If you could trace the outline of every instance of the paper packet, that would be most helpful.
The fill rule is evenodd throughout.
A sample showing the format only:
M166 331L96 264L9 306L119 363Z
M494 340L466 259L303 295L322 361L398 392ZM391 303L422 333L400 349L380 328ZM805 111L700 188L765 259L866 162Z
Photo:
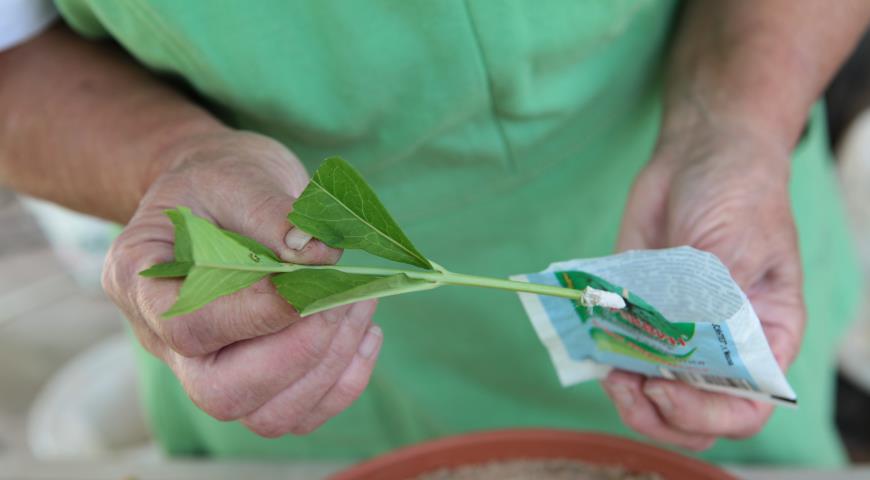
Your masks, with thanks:
M525 293L518 295L541 341L548 350L562 385L568 386L591 379L602 378L613 368L685 382L698 388L782 405L797 406L797 398L773 356L760 323L748 299L716 256L690 247L632 251L600 258L572 260L551 264L544 272L515 276L511 279L584 290L588 287L620 295L626 301L623 309L614 305L587 307L582 301Z

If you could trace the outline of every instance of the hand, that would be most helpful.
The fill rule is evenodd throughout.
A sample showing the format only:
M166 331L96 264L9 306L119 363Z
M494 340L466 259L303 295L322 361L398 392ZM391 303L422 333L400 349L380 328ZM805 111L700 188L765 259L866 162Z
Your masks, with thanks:
M370 322L376 305L372 300L337 308L302 319L274 290L268 278L241 292L224 297L189 315L165 320L159 316L175 302L181 281L139 277L138 272L152 265L173 259L173 227L162 211L183 205L224 228L250 236L274 250L285 261L308 264L334 264L341 254L292 227L286 217L308 180L307 173L291 153L277 143L260 135L238 132L225 132L196 138L170 151L172 166L152 183L131 220L109 252L103 275L104 288L127 317L143 346L170 366L192 400L209 415L222 421L239 420L258 435L269 437L308 433L349 406L366 387L382 342L381 330Z
M677 132L663 134L651 161L638 177L630 194L618 242L618 250L672 247L687 244L716 254L729 269L737 282L748 296L759 317L775 357L783 370L789 366L798 352L805 322L800 261L795 227L791 213L788 186L790 155L788 146L771 141L744 127L724 124L714 125L700 123ZM614 370L602 383L616 405L623 421L633 429L656 440L695 450L710 448L717 437L744 438L759 432L772 412L770 405L726 395L701 391L686 384Z

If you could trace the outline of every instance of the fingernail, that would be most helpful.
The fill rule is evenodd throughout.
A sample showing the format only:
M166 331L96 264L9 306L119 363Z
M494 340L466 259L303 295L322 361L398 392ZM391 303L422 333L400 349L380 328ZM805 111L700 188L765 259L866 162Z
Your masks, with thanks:
M617 384L610 386L609 390L615 398L620 407L624 408L628 408L632 407L635 402L634 396L630 390L625 386Z
M376 325L372 325L368 330L364 338L359 346L358 353L364 358L370 358L375 351L383 335L380 327Z
M302 250L312 238L312 236L297 228L293 227L287 233L284 240L285 244L290 248L294 250Z
M665 389L660 386L654 385L653 386L649 386L644 389L644 393L651 398L656 405L664 412L669 412L673 409L673 405L669 396Z

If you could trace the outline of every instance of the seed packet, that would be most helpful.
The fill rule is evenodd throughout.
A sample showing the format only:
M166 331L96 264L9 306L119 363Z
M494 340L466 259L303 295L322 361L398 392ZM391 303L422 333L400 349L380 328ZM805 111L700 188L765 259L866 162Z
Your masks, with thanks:
M658 250L638 250L599 258L571 260L552 264L542 272L511 277L515 280L618 294L624 301L624 308L614 302L576 301L564 298L520 293L520 299L541 341L547 349L563 387L603 377L613 368L685 382L698 388L782 405L797 406L797 398L772 354L759 320L748 299L716 256L690 247Z

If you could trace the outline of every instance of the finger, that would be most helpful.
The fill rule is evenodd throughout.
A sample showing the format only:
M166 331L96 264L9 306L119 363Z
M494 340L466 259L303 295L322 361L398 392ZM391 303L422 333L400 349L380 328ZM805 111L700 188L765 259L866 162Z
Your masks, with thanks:
M651 214L644 205L638 204L644 200L637 198L642 195L636 191L639 187L635 186L628 198L625 211L623 215L617 240L616 251L619 252L630 250L649 248L650 239L647 230L655 228L647 217Z
M289 248L289 250L278 252L281 259L287 262L309 265L324 265L337 263L343 251L337 249L333 249L320 241L312 238L309 234L294 226L289 229L285 235L285 243Z
M195 358L176 356L170 364L193 401L205 412L220 420L235 420L250 414L286 388L305 377L328 357L333 357L338 346L333 345L338 329L366 331L368 319L356 319L347 322L345 318L348 307L341 307L308 317L277 333L236 343L210 356Z
M653 403L666 424L681 431L697 434L737 438L744 438L757 434L761 429L772 412L772 406L758 402L723 394L703 391L689 385L662 379L647 379L642 391Z
M128 320L135 335L145 349L157 357L162 358L167 348L165 344L152 329L139 310L137 300L141 282L138 272L143 269L142 263L131 262L130 259L136 257L137 250L141 251L145 245L149 255L145 261L149 265L165 262L173 259L172 237L167 235L164 229L158 226L159 222L145 220L135 227L126 229L113 243L111 248L107 254L101 277L102 288L113 302L118 306Z
M666 424L660 416L655 406L646 396L643 392L643 384L646 378L637 374L614 370L601 382L605 390L616 405L620 417L625 424L639 433L658 441L679 446L690 450L699 451L709 448L715 441L715 437L684 432L673 428Z
M297 430L303 420L310 415L316 406L339 380L360 350L371 349L372 338L366 336L370 326L370 320L374 307L374 302L363 302L354 305L348 310L347 315L331 344L328 353L318 365L254 411L248 414L242 419L242 423L256 433L262 436L272 438L291 432L301 434L309 431Z
M638 177L629 193L618 236L616 250L620 252L627 250L653 248L657 248L661 242L661 227L664 223L661 213L665 211L664 178L655 170L648 167Z
M115 240L107 253L101 276L102 287L113 301L126 311L135 304L135 294L140 272L156 264L170 261L174 258L173 247L173 236L171 228L167 228L168 219L161 215L137 212L137 224L127 227Z
M797 325L791 325L762 321L763 329L771 351L777 363L784 372L786 371L796 358L800 348L803 335L803 324L801 320L792 320ZM794 318L795 314L791 314L788 318Z
M351 363L341 376L334 386L330 389L313 410L292 432L298 434L306 434L314 431L331 418L348 408L360 396L367 386L373 371L383 340L383 336L379 327L372 325Z
M299 315L288 302L278 295L269 279L264 279L247 288L227 296L221 297L192 313L167 319L162 316L176 300L182 281L172 279L142 279L138 284L138 294L135 302L142 316L157 335L175 352L188 357L196 357L215 352L232 343L274 333L286 328L300 319Z
M621 228L619 233L615 250L618 252L622 252L630 250L636 250L648 248L648 242L638 226L625 224Z
M216 217L222 227L256 239L277 253L279 257L285 261L303 264L335 264L340 257L341 251L327 246L320 241L314 240L298 228L292 226L288 219L288 215L291 211L295 198L279 191L267 190L260 192L254 192L245 197L241 206L234 204L234 210L225 212Z
M785 370L793 361L798 353L806 322L806 313L800 281L800 270L793 274L793 279L780 279L783 274L775 269L773 274L767 276L765 280L754 286L746 293L764 328L764 332L773 353L780 367Z

